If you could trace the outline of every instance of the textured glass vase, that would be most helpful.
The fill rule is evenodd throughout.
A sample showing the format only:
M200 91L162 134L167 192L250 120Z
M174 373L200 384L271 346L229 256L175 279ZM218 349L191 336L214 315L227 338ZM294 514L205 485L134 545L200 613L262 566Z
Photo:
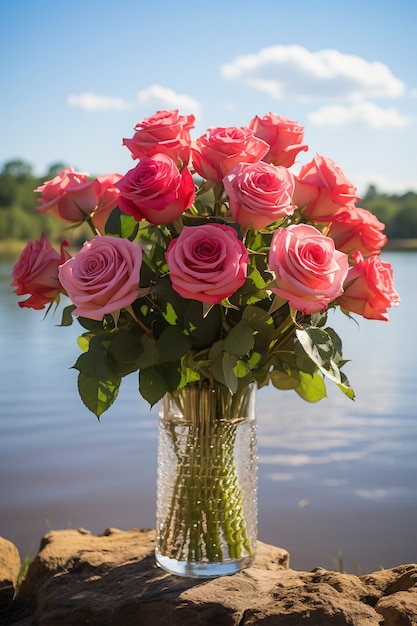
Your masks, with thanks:
M189 385L173 394L168 394L161 400L159 423L157 498L157 533L156 560L159 566L173 574L195 578L211 578L235 573L251 565L254 559L257 535L257 472L256 415L255 410L256 386L252 384L233 395L223 386L208 387Z

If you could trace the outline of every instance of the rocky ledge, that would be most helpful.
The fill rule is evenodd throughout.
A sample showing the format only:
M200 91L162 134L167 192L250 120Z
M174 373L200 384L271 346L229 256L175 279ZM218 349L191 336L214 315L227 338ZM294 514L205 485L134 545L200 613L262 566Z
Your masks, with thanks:
M42 539L40 549L16 595L15 588L20 567L20 559L16 546L0 537L0 624L4 626L193 626L298 626L302 625L396 626L417 625L417 564L409 564L360 576L345 574L318 568L309 573L289 569L289 555L285 550L259 542L255 566L234 575L211 580L192 580L169 575L155 565L153 553L155 541L155 531L134 529L127 531L108 529L98 537L83 529L48 532Z

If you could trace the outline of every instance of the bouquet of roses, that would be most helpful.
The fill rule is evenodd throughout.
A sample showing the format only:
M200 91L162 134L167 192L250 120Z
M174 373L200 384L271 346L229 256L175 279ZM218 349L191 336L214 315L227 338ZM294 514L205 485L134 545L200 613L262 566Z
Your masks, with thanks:
M304 129L295 122L271 113L252 119L247 127L212 127L194 141L190 135L195 119L175 111L160 111L137 124L132 138L122 140L138 163L124 175L114 174L93 178L70 167L34 190L41 194L36 212L48 213L74 227L87 222L93 236L71 257L66 240L58 253L43 234L38 241L27 244L12 272L16 295L31 295L18 305L38 309L50 307L64 296L71 300L62 311L62 326L71 324L75 315L84 331L78 341L82 352L74 366L78 371L78 389L84 404L99 417L115 401L123 376L139 371L139 392L152 406L164 396L188 385L220 385L233 395L253 381L260 388L270 383L278 389L294 390L307 401L317 401L326 396L325 378L333 381L350 399L355 396L342 369L344 362L340 337L326 324L329 310L338 307L345 313L386 321L388 308L399 304L390 264L382 261L379 254L386 241L381 222L358 205L357 190L330 158L317 155L296 174L291 171L298 154L309 149L303 143Z

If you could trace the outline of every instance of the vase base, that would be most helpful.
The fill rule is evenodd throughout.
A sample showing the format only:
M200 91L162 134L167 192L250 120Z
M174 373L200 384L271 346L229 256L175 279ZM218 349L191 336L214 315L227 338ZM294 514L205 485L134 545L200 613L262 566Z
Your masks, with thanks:
M169 573L182 577L195 578L216 578L222 576L232 575L251 566L254 560L254 556L245 556L240 559L236 559L219 562L194 562L182 561L162 555L156 551L155 554L157 565Z

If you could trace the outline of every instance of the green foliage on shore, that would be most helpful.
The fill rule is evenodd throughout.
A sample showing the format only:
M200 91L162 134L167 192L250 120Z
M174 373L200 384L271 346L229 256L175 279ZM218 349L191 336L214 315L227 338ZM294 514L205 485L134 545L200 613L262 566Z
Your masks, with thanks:
M62 223L50 216L42 214L38 214L34 217L37 198L34 189L57 174L65 168L67 164L59 163L52 164L42 177L35 176L30 165L22 160L13 160L4 164L0 172L0 241L5 245L9 242L24 242L37 239L43 231L52 243L59 243L66 236L65 228ZM410 191L401 195L391 195L378 191L375 186L371 185L358 205L373 212L385 226L385 233L389 239L410 239L417 238L417 193ZM74 233L72 229L67 235L74 245L82 244L85 238L82 228Z

